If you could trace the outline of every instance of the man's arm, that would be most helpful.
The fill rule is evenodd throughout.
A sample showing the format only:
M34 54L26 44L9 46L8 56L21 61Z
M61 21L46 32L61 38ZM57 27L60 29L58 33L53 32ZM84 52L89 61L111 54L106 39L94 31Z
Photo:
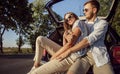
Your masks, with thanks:
M94 31L90 34L88 35L90 36L88 36L83 39L78 43L72 47L70 48L65 52L58 57L58 59L62 59L61 60L68 56L70 54L77 51L87 47L87 46L92 45L102 37L106 34L107 29L108 25L106 24L109 24L105 21L103 20L95 25L98 27L94 27Z
M80 41L80 42L69 49L70 51L70 53L72 53L84 48L85 48L90 45L88 40L89 39L85 38Z
M51 59L54 59L55 58L66 51L71 47L72 47L79 37L81 32L80 31L79 27L76 27L73 31L73 33L67 37L69 41L68 42L64 45L63 46L63 47L58 50L52 57ZM75 36L72 36L73 35ZM72 38L71 39L71 37L72 37ZM69 39L70 39L71 40L69 40Z
M77 44L74 46L70 48L71 52L75 52L86 47L90 45L92 45L102 37L105 35L107 30L108 24L105 20L101 20L98 24L97 22L97 27L94 28L94 31L90 34L88 34L90 35L86 37Z

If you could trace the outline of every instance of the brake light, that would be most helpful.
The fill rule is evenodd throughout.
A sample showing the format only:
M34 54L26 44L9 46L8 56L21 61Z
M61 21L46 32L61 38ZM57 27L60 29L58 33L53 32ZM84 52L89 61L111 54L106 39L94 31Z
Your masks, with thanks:
M113 60L112 58L113 62L113 63L120 64L120 45L117 45L112 48L113 52Z

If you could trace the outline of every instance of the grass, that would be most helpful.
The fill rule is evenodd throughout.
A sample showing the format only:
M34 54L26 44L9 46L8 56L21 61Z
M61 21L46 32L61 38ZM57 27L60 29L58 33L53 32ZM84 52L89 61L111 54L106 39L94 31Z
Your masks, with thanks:
M3 48L4 55L5 54L29 54L34 53L31 48L21 48L21 52L19 52L17 47L9 47L7 48Z

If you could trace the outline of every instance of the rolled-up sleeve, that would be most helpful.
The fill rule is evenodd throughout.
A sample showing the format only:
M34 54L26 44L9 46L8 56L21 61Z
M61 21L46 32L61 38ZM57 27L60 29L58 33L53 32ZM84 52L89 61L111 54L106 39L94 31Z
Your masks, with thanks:
M105 36L105 35L107 31L108 26L108 22L104 20L100 20L99 22L95 23L93 27L93 31L86 37L84 38L88 38L87 39L90 45L94 44L95 42L104 36Z

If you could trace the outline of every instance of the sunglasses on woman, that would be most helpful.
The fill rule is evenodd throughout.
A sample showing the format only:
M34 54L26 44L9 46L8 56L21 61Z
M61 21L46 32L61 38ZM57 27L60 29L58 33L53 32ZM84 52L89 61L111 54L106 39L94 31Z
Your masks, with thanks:
M74 17L73 16L71 13L68 17L68 18L65 19L65 22L67 22Z

